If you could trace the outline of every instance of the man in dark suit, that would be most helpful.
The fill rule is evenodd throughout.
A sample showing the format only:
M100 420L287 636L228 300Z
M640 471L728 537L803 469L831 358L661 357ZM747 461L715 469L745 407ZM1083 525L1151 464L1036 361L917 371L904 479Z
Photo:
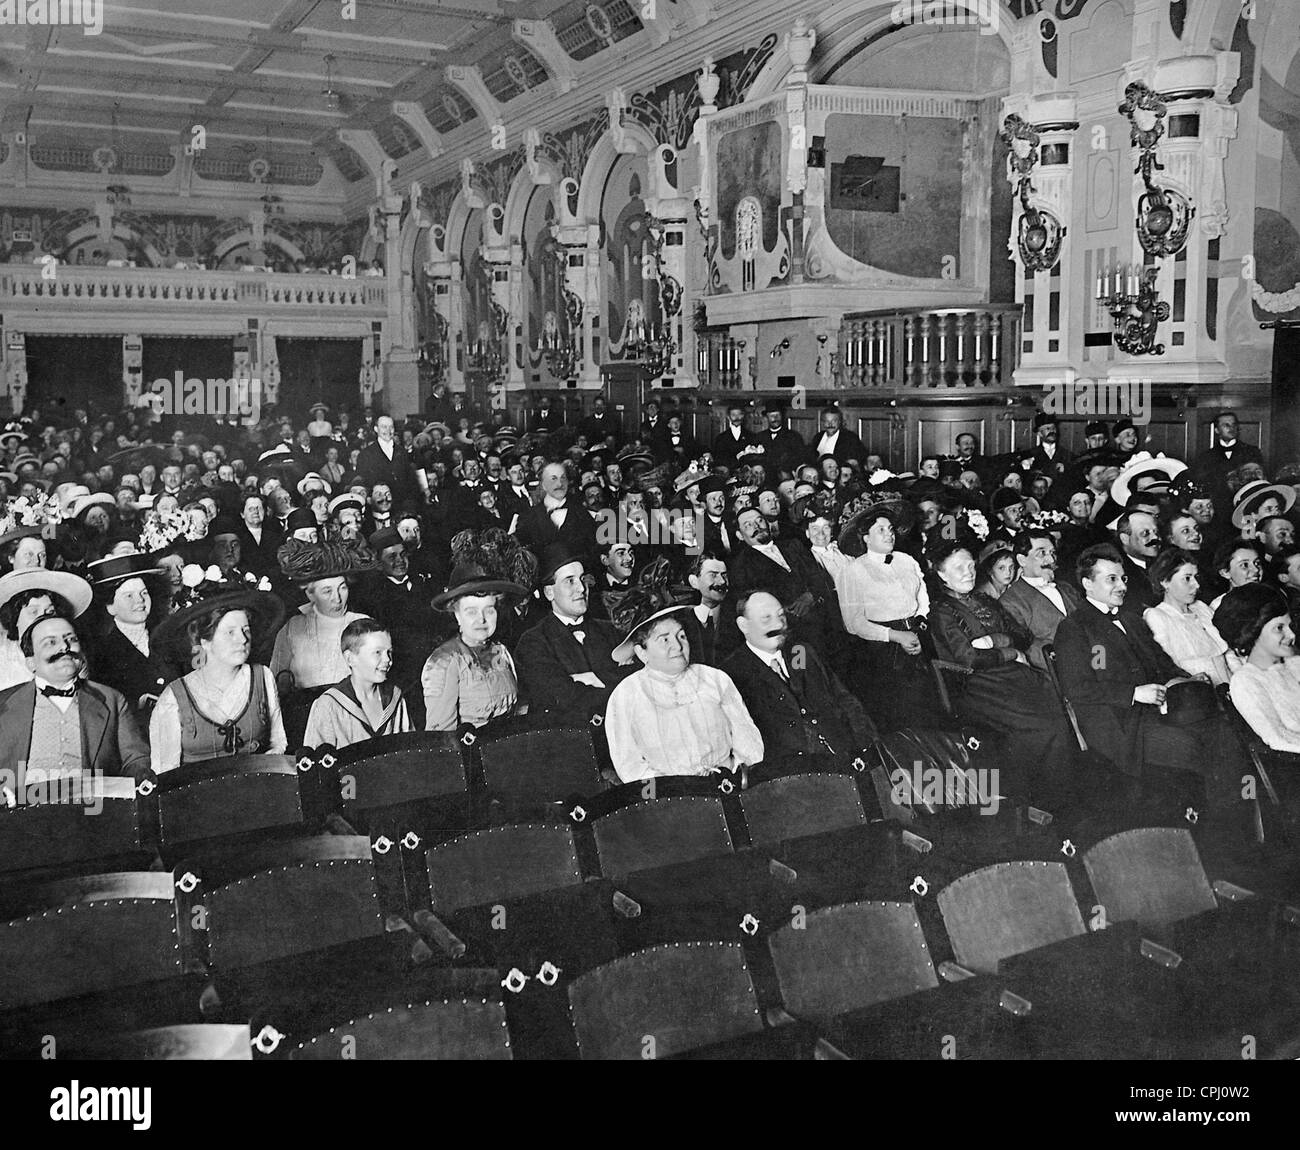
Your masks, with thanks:
M866 461L867 452L860 438L853 432L842 426L842 416L838 406L830 405L823 409L821 417L821 430L814 440L813 454L817 460L826 455L832 455L841 465L851 459L857 460L860 465Z
M427 495L427 478L422 470L417 472L406 450L396 439L394 422L390 416L382 415L375 421L376 441L363 449L358 456L357 471L369 489L381 484L387 485L398 503L425 499Z
M387 626L392 640L392 664L389 680L402 689L415 730L423 730L424 708L420 677L425 662L434 647L434 630L430 602L436 591L423 576L412 571L405 542L395 526L378 530L369 537L369 545L379 562L380 570L361 576L355 593L356 603L354 609L368 614Z
M543 596L550 609L541 620L522 635L514 656L523 694L529 701L530 715L542 714L548 719L584 725L596 714L603 716L611 690L635 667L620 667L611 654L621 639L611 623L589 618L589 593L586 581L586 553L557 542L545 550L539 573Z
M607 440L612 438L614 447L618 447L620 437L620 429L617 418L607 410L607 402L604 395L594 397L592 413L582 420L579 426L579 433L586 437L589 448L595 449L606 444Z
M1171 681L1187 676L1161 649L1138 612L1126 607L1125 575L1119 552L1108 543L1088 547L1077 561L1077 571L1086 599L1057 629L1055 646L1062 691L1072 705L1088 747L1109 759L1121 772L1134 778L1142 777L1149 767L1194 771L1205 776L1212 797L1230 798L1235 760L1223 751L1221 724L1213 718L1195 721L1160 714Z
M774 595L762 590L738 596L736 624L745 641L726 659L723 669L731 676L763 738L767 763L797 756L825 756L846 767L879 737L876 729L859 702L825 664L813 645L791 641L786 612Z
M725 513L726 500L725 491L725 482L717 476L709 476L699 483L699 491L704 503L705 513L703 524L703 551L728 558L739 545L739 540L735 537L734 526L728 523Z
M1264 468L1264 460L1258 447L1240 442L1238 437L1239 427L1237 416L1232 411L1221 411L1216 417L1214 427L1214 444L1196 457L1192 467L1193 479L1209 489L1218 514L1223 517L1231 510L1232 495L1227 482L1228 473L1248 463L1255 463Z
M706 550L694 558L687 581L697 594L698 603L681 617L690 645L692 662L720 668L726 657L740 645L741 636L734 624L735 613L729 593L730 587L726 558Z
M552 462L543 467L540 477L543 500L527 509L520 516L515 532L522 543L538 554L553 543L562 542L585 557L590 557L596 545L596 524L593 518L569 492L568 472L562 463Z
M999 602L1034 638L1027 654L1031 663L1043 670L1048 669L1044 647L1053 643L1060 623L1077 608L1081 600L1080 593L1067 583L1056 581L1057 558L1054 541L1049 533L1032 529L1019 533L1011 545L1019 571L1019 576L1002 595Z
M512 457L505 471L505 482L499 486L498 504L508 524L515 521L514 517L523 515L532 505L532 495L527 486L525 465L519 460Z
M836 647L843 633L843 624L832 578L811 555L807 547L796 540L773 541L764 516L757 508L747 508L736 517L736 532L742 542L734 551L729 564L730 582L737 597L758 589L771 590L794 621L792 625L797 639L811 642L826 652Z
M726 424L713 441L712 452L716 463L734 470L738 456L744 449L756 446L757 440L745 427L745 406L738 402L732 402L727 409Z
M553 408L550 395L543 394L539 397L538 406L532 414L530 430L536 432L554 432L563 426L563 419L561 413Z
M20 640L20 647L34 680L0 691L0 762L11 769L23 762L28 780L80 777L89 772L142 779L150 771L150 749L132 715L126 697L109 686L78 678L86 663L76 629L71 621L49 614L32 623Z
M700 454L700 448L694 437L684 430L682 416L675 412L667 419L667 427L655 445L656 461L663 462L671 461L679 468L686 466Z
M646 444L655 445L664 437L666 429L666 422L661 416L659 403L652 399L647 402L644 407L645 416L642 422L640 433L642 439Z
M1160 602L1163 597L1152 590L1147 569L1159 551L1160 537L1156 519L1146 511L1130 510L1121 515L1116 526L1116 537L1122 552L1122 566L1128 581L1126 604L1138 613Z
M1037 472L1051 477L1053 484L1061 484L1071 465L1071 455L1058 445L1059 429L1056 416L1042 412L1035 414L1034 425L1037 442L1034 448L1020 453L1017 465L1022 472Z
M765 449L763 458L769 479L775 479L779 473L785 471L793 473L808 457L808 448L799 434L785 425L785 406L778 400L771 400L765 406L766 429L754 438Z

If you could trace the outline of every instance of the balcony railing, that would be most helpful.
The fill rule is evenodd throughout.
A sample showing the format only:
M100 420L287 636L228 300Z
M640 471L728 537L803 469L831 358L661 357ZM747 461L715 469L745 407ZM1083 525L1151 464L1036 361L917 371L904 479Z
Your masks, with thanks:
M947 389L1009 386L1019 361L1021 312L1018 306L992 305L981 307L909 311L876 311L844 315L840 328L837 382L840 388L866 388Z
M118 268L54 265L47 268L34 265L0 265L0 306L8 307L65 302L78 305L133 306L191 308L196 305L238 308L308 308L353 314L369 313L380 319L387 313L387 284L384 278L297 274L142 268Z

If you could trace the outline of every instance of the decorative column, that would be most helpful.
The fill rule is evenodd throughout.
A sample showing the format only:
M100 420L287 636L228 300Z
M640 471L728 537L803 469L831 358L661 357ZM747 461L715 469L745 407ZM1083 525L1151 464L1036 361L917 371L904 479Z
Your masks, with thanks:
M1005 116L1000 134L1009 149L1006 177L1017 197L1008 249L1017 268L1016 299L1025 309L1022 361L1015 378L1018 386L1040 386L1050 378L1060 378L1069 365L1072 346L1083 337L1074 330L1092 305L1091 289L1068 237L1067 221L1073 219L1074 135L1078 125L1074 95L1067 93L1046 93L1034 97L1018 96L1003 100Z
M126 407L134 409L138 404L143 392L142 365L142 337L138 334L123 335L122 343L123 363L123 373L122 378L124 393L124 400Z
M11 331L6 335L4 358L4 380L13 416L20 416L24 409L28 382L24 333Z

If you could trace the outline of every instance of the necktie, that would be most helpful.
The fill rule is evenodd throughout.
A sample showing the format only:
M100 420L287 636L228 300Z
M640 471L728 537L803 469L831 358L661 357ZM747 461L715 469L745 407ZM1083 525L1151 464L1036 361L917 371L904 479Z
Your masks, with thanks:
M585 640L585 632L580 621L573 623L565 623L571 634L580 644Z
M788 684L790 679L782 657L778 652L772 661L771 665L773 669L783 681Z
M707 618L704 627L705 635L711 639L716 631L714 616L711 613Z
M41 687L41 693L47 697L57 697L70 698L74 697L77 691L77 685L75 682L65 689L62 689L51 686L45 686Z

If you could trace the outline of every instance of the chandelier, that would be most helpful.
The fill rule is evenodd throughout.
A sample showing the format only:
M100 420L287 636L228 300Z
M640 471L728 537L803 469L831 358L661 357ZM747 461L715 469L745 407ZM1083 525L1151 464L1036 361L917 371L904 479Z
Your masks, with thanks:
M643 318L629 322L624 346L629 356L641 364L649 376L661 376L669 373L678 347L668 334L657 322L648 327Z
M1129 355L1164 355L1165 345L1154 341L1158 323L1168 320L1171 306L1158 298L1155 288L1157 269L1154 265L1143 268L1127 265L1099 274L1096 286L1096 298L1110 313L1115 332L1115 345Z
M493 299L489 305L489 318L480 324L480 335L471 345L468 358L470 368L480 373L491 383L499 382L503 379L506 363L504 339L509 327L509 316L505 308Z
M558 307L545 311L536 349L539 357L544 360L552 378L568 380L575 378L582 359L581 335L584 307L581 297L567 285L568 254L566 249L553 234L543 249L543 261Z

